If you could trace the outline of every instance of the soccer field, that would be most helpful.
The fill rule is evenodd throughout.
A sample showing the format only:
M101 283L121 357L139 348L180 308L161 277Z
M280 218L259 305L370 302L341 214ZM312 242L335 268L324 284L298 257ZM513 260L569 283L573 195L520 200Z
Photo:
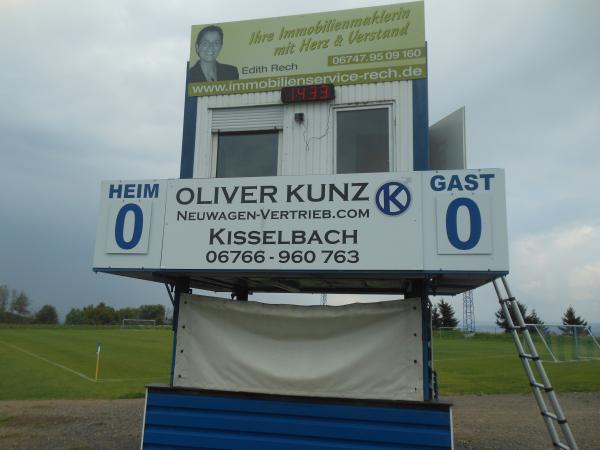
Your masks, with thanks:
M71 399L94 398L127 398L144 396L144 385L151 383L167 383L169 378L172 338L172 331L168 328L125 329L114 327L28 327L0 328L0 399ZM97 343L101 343L99 382L95 382L96 354Z
M24 327L0 327L0 400L17 399L46 399L127 398L143 396L146 383L168 383L171 358L172 332L167 328L125 329L113 327ZM482 334L467 338L458 333L434 333L433 349L435 370L438 374L440 395L526 393L530 391L510 336ZM557 391L600 391L600 360L592 361L544 364ZM95 382L96 346L99 341L102 347L99 381Z

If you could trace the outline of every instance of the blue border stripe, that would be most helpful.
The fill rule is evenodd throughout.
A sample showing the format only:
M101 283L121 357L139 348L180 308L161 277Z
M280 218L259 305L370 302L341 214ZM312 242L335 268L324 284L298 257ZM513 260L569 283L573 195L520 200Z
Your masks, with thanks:
M429 144L428 135L429 131L428 118L428 91L427 78L412 81L413 99L413 169L416 171L429 170Z
M194 155L197 111L197 98L188 96L187 93L187 85L188 81L187 74L187 65L186 68L186 80L185 87L186 91L184 108L183 131L180 170L180 178L193 178Z

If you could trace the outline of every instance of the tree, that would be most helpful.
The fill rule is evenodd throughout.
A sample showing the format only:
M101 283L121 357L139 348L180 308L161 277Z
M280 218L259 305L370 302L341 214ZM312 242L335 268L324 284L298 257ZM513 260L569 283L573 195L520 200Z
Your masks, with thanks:
M534 308L530 314L526 313L528 309L526 305L522 303L517 300L517 304L525 323L528 324L534 324L543 325L544 323L541 319L536 312ZM495 316L496 318L495 323L506 332L510 332L509 326L504 314L501 306L498 311L495 312ZM510 305L506 305L509 306L509 310L512 321L515 326L519 326L518 325L513 309Z
M587 322L582 319L581 316L577 316L573 307L569 306L562 317L562 321L563 325L576 325L581 326L580 330L583 331L581 328L588 325ZM561 331L565 334L574 334L569 327L560 327ZM578 329L578 334L580 334Z
M441 319L441 327L446 327L453 328L457 326L459 322L455 317L455 312L453 307L448 303L447 303L442 299L438 304L437 308L438 308Z
M119 309L116 313L117 317L117 321L118 323L122 323L123 319L136 319L140 318L138 316L139 312L137 308L129 307Z
M29 306L30 308L30 300L24 292L20 292L17 296L16 291L13 291L13 297L11 303L10 310L13 312L22 316L26 316L30 315Z
M17 324L26 324L31 323L31 318L27 316L23 316L13 313L6 311L0 311L0 323Z
M8 311L7 310L9 301L10 293L9 289L7 285L0 285L0 312Z
M104 302L100 302L97 306L90 305L83 308L83 314L85 318L85 323L95 325L104 325L113 324L117 322L117 314L113 307L107 306Z
M531 314L527 315L525 318L525 323L527 324L544 325L544 323L541 319L537 314L535 309L532 309L532 310Z
M496 320L495 321L496 325L505 330L505 332L510 332L508 321L505 318L502 306L495 313ZM520 311L522 316L525 317L527 313L527 308L522 302L516 301L518 307ZM515 315L511 305L507 305L509 310L512 321L514 325L517 325Z
M537 314L535 309L532 309L532 312L524 318L526 324L538 325L538 329L545 335L549 333L549 329L545 326L544 322Z
M581 316L577 316L573 307L569 306L565 312L562 318L562 321L563 325L576 325L587 326L587 322L582 319Z
M157 324L163 324L165 320L165 307L159 304L153 305L143 305L138 308L127 307L116 310L102 302L97 305L91 305L87 306L82 309L72 308L66 316L65 323L69 325L78 325L82 324L91 325L105 325L121 323L123 319L146 319L155 320Z
M96 307L95 319L94 324L100 324L104 325L113 324L117 323L118 317L116 312L114 308L105 304L104 302L100 302Z
M35 315L34 319L34 323L43 324L58 324L58 316L55 307L51 305L47 304L42 307Z
M156 324L162 324L165 319L165 306L158 304L153 305L142 305L138 308L139 310L139 319L154 320L156 321Z
M86 323L85 318L85 316L82 310L77 308L72 308L66 316L65 320L65 324L70 325L81 325Z
M437 306L436 306L432 308L432 328L435 329L439 329L442 325L442 319Z

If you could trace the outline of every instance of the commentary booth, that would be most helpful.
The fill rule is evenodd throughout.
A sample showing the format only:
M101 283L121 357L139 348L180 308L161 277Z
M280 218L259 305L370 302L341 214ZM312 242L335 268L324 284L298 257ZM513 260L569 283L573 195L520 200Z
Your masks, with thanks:
M350 10L192 27L190 59L188 64L180 179L103 181L93 270L167 284L174 306L174 344L170 385L147 387L142 448L301 449L452 448L451 405L436 400L431 353L431 295L455 295L475 288L508 273L504 172L499 169L466 169L463 155L450 154L444 145L429 145L426 54L423 2L416 2ZM340 306L288 305L291 293L394 294L397 300ZM261 293L281 293L281 304L261 303ZM231 299L195 294L193 290L231 293Z

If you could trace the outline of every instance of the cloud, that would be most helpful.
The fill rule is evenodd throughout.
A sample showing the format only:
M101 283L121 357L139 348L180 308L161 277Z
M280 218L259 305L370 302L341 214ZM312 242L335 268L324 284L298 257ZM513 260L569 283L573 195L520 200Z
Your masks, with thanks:
M511 246L511 276L518 297L531 307L535 307L542 316L547 312L547 321L556 321L559 314L570 304L583 316L597 315L599 310L600 290L600 225L573 225L565 227L522 236L514 241Z
M62 310L101 300L112 300L119 306L166 300L163 286L90 273L100 180L177 177L181 139L185 68L189 52L190 25L389 4L389 0L308 0L296 3L223 1L207 6L194 1L126 1L84 2L73 0L0 0L0 24L5 39L0 40L3 68L0 75L3 96L0 111L0 209L3 219L0 237L0 280L31 294L39 305L48 302L62 305ZM512 270L509 280L517 296L549 321L556 321L570 302L589 320L600 321L600 303L593 298L599 290L598 227L597 193L600 189L600 160L597 156L600 94L596 81L600 68L596 45L600 40L600 2L549 2L542 0L497 2L429 0L425 2L428 47L430 117L433 121L466 104L468 153L470 167L506 167ZM497 306L492 289L487 285L474 293L478 320L489 323ZM356 300L357 296L328 296L329 305ZM319 303L319 296L305 297L306 302Z
M575 297L580 299L583 301L598 301L600 296L600 263L592 263L584 266L576 271L572 271L569 277L569 283L570 289Z

